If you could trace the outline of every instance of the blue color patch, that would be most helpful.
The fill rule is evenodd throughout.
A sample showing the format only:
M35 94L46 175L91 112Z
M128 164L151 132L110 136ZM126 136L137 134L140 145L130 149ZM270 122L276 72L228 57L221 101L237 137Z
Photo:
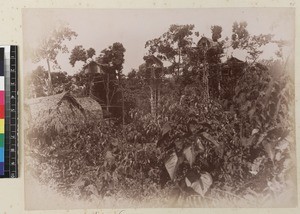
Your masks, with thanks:
M0 148L0 162L4 162L4 148L2 148L4 147Z
M0 175L4 175L4 162L0 162Z

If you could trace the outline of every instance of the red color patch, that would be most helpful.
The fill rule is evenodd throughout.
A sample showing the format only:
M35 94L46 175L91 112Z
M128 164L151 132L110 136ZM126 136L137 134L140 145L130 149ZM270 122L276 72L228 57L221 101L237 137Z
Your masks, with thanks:
M4 115L5 111L5 106L4 105L0 105L0 119L4 119L5 113Z
M0 105L4 105L5 103L5 92L4 91L0 91Z

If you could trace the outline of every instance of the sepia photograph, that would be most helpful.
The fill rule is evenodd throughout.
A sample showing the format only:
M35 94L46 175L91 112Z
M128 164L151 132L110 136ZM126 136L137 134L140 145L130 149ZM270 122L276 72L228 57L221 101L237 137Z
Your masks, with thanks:
M22 9L24 72L24 111L22 115L22 125L24 133L25 189L25 205L27 210L79 209L168 208L293 208L298 206L296 145L295 138L295 8L266 8L227 8L156 9Z

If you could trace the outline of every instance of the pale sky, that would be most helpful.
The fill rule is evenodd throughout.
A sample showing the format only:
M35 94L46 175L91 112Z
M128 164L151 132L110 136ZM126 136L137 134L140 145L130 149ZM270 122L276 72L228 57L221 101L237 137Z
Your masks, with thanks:
M143 57L146 52L145 45L146 41L156 38L166 32L171 24L194 24L197 32L210 38L211 34L210 27L213 25L219 25L223 27L222 38L223 40L226 36L231 37L232 27L233 22L247 21L248 25L247 28L250 34L255 35L273 33L276 39L294 40L294 10L286 8L226 8L210 9L207 8L203 9L134 9L130 10L124 9L25 9L23 12L23 29L25 56L27 47L33 48L37 46L40 39L61 22L68 23L69 27L77 33L78 37L66 43L70 52L74 46L81 45L87 49L91 47L95 49L97 57L101 51L116 42L121 42L126 49L123 73L127 74L132 68L136 68L143 63ZM58 54L58 61L63 71L73 74L81 68L82 64L78 62L74 68L69 63L69 54ZM30 60L25 60L25 70L30 71L34 69L39 65L43 65L46 69L45 61L34 65ZM267 59L274 56L274 47L270 46L264 50L263 58ZM232 55L243 60L244 56L241 52L229 50L228 55Z

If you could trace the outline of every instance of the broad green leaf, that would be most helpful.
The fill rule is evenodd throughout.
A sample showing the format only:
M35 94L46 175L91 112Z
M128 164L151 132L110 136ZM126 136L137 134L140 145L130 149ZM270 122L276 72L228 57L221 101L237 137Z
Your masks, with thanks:
M218 144L217 140L213 139L215 138L213 137L209 134L205 132L203 132L202 135L203 137L212 143L217 147L219 147L219 142Z
M200 174L200 178L193 182L190 186L192 189L200 195L204 197L204 196L211 186L213 182L213 180L211 176L208 172L205 172ZM191 183L189 179L187 177L185 180L187 185Z
M185 148L183 152L183 153L185 157L189 163L192 168L192 166L195 160L195 154L194 150L192 146L188 146L190 147Z
M183 146L183 144L182 140L177 140L173 143L175 143L177 149L182 150Z
M254 161L252 165L251 163L251 171L248 171L252 174L255 175L259 172L260 168L260 166L262 162L264 159L264 157L257 157Z
M212 175L211 177L210 173L206 172L202 173L201 173L200 177L201 183L202 181L203 191L203 197L204 195L208 190L209 189L213 182Z
M171 130L171 126L169 122L165 123L162 129L163 134L162 132L162 134L163 136Z
M285 139L283 140L282 140L279 142L278 143L276 147L274 147L282 152L288 148L289 146L289 142Z
M200 139L197 139L196 144L198 149L202 152L204 152L205 149Z
M257 146L261 143L262 143L265 138L267 135L267 133L264 133L260 134L256 143L256 147Z
M204 196L203 190L201 186L200 180L196 180L198 181L193 182L191 186L190 186L193 190L199 194L199 195Z
M257 128L253 129L251 134L253 135L259 132L259 129L255 129Z
M178 157L174 151L173 153L171 153L169 157L165 163L165 166L170 176L170 177L172 181L175 177L177 166L178 161Z
M190 181L186 176L185 178L185 182L188 187L191 187L192 183Z
M264 142L263 145L264 149L268 155L268 156L273 162L275 155L275 150L274 146L270 143L268 142Z

